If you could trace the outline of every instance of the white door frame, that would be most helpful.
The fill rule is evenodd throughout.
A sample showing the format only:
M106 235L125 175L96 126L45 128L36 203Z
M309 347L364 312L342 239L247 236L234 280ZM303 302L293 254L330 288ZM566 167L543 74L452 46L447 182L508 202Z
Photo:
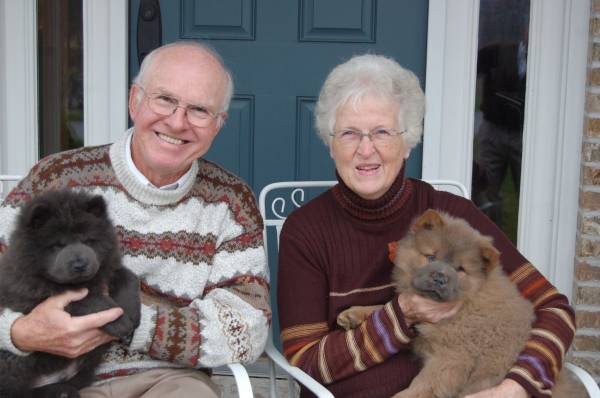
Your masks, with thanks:
M127 112L128 74L128 0L83 0L84 78L84 139L85 145L98 145L114 142L127 128L128 116Z
M524 136L518 247L562 292L571 297L575 246L580 153L583 125L590 0L531 0L530 43ZM428 111L425 122L423 179L445 178L457 180L470 187L471 176L474 96L479 0L430 0L429 8L426 94ZM0 69L0 130L0 173L25 173L37 159L36 41L35 0L0 0L0 54L3 65ZM127 122L127 84L128 2L124 0L84 0L84 121L86 146L114 141L124 130Z
M23 174L38 160L37 85L37 39L36 0L0 0L0 68L0 174Z
M518 234L518 249L562 292L571 298L574 266L582 131L583 127L590 4L589 0L531 0L531 6L525 118ZM426 93L427 97L423 158L423 179L441 178L457 180L469 187L471 182L473 151L473 120L479 4L479 0L430 0L429 17Z

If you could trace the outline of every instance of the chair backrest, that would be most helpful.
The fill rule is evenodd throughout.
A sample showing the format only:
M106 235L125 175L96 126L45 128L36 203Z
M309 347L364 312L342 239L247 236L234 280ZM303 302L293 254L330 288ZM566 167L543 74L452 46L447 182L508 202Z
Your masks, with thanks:
M273 315L272 319L273 339L276 346L281 349L279 338L279 326L277 314L276 289L277 275L277 260L280 232L286 218L292 211L330 187L336 185L338 181L288 181L269 184L262 189L259 195L259 208L264 221L263 236L268 265L270 270L271 298ZM448 180L426 180L437 189L449 191L460 196L469 197L466 187L459 182Z
M0 203L12 188L22 177L17 175L1 175L0 173Z

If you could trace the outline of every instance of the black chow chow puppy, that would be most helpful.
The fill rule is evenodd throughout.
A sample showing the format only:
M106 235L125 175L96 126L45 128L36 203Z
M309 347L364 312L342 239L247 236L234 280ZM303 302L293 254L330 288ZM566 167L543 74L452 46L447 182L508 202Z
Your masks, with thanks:
M64 310L74 316L81 316L115 307L123 307L124 315L101 328L109 334L123 339L129 336L139 324L140 314L139 281L133 273L122 266L115 230L107 214L106 204L103 197L63 190L47 192L36 197L22 207L7 249L0 257L0 308L8 308L26 314L47 298L69 290L87 288L89 292L84 299L70 303ZM86 354L74 359L38 352L25 356L18 356L0 349L0 397L56 397L64 398L79 397L78 389L90 384L94 376L94 370L108 346L104 345Z

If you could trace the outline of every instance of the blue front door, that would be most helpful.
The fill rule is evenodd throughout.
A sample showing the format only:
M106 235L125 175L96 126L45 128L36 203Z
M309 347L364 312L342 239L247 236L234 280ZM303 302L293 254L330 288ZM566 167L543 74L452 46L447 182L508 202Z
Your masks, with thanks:
M145 51L149 41L166 43L181 40L206 39L221 55L234 74L235 92L228 121L205 157L218 163L246 180L257 193L269 182L287 180L334 180L334 167L327 150L314 131L312 111L320 88L328 72L336 65L355 54L370 52L391 56L410 69L424 82L425 74L427 20L428 1L419 0L165 0L161 1L131 0L130 74L132 78L139 69L138 40L143 40L139 50ZM412 152L408 165L408 175L421 176L421 148L417 147ZM159 5L160 12L151 9L153 3Z

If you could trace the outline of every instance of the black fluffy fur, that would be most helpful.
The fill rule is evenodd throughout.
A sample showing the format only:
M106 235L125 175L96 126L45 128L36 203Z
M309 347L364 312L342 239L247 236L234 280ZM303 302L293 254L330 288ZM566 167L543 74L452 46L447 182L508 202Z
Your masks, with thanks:
M86 288L90 291L84 299L69 304L65 310L74 316L84 315L119 306L124 309L124 315L103 327L103 331L120 338L127 338L139 324L140 314L139 281L133 273L122 266L115 230L107 214L106 204L103 197L63 190L47 192L36 197L22 207L6 252L0 256L0 307L7 308L27 314L36 306L47 298L69 290ZM76 359L72 359L40 352L36 352L26 356L18 356L0 349L0 397L51 397L70 398L79 397L78 390L93 381L95 368L108 347L108 343ZM36 388L32 388L38 377L63 371L74 366L79 370L73 378Z

